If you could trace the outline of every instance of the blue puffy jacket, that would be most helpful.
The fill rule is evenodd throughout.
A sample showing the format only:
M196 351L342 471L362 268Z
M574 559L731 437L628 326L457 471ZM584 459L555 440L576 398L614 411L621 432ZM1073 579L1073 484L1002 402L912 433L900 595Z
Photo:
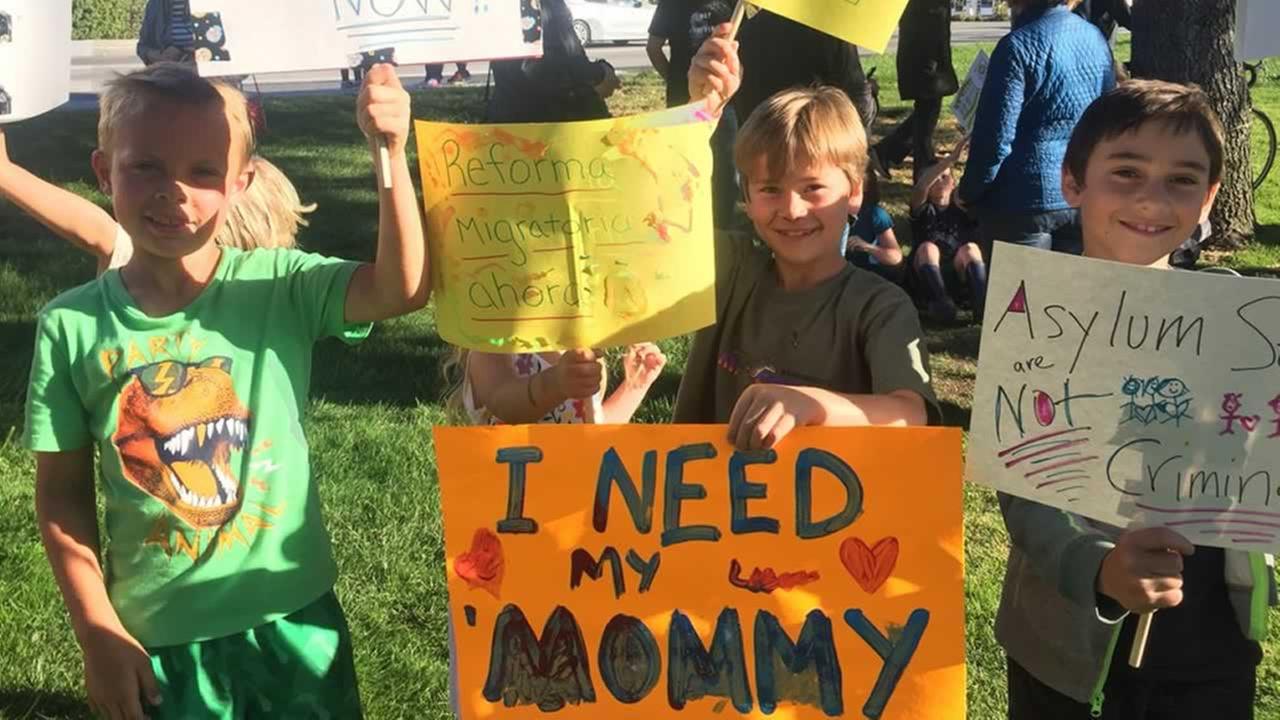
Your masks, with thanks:
M962 201L974 209L1017 214L1030 214L1068 208L1061 191L1061 169L1069 137L1088 104L1116 85L1111 50L1097 28L1060 5L1054 8L1024 11L1015 22L1013 30L1000 41L993 52L975 118L968 163L958 189Z

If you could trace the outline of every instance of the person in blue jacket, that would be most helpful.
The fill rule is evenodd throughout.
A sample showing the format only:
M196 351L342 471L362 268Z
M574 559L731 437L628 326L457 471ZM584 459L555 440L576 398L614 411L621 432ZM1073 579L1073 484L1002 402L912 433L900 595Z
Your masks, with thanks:
M1068 0L1011 0L1010 7L1016 13L1012 31L997 44L992 56L975 117L968 163L957 191L959 205L978 217L982 255L990 260L995 240L1078 253L1080 245L1077 213L1068 206L1061 189L1061 169L1067 143L1075 124L1091 102L1116 85L1111 50L1098 28L1071 12Z

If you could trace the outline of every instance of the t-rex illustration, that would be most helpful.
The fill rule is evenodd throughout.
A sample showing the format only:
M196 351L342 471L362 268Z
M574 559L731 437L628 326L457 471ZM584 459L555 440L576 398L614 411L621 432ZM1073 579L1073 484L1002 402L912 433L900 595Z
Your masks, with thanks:
M240 483L230 463L232 450L242 450L248 436L250 416L234 391L230 375L231 359L215 356L197 364L166 360L136 369L122 391L119 406L118 427L112 439L119 452L125 476L138 487L153 496L195 529L216 528L234 517L241 503Z

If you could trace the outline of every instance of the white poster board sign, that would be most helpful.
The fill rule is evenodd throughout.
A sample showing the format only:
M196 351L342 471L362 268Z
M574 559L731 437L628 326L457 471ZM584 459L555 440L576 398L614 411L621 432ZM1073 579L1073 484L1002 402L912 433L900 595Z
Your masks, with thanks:
M0 0L0 123L14 122L45 113L69 100L71 45L71 0Z
M959 123L967 134L972 132L974 120L989 66L989 57L984 50L979 50L962 84L952 102L952 109Z
M1280 3L1275 0L1236 0L1236 11L1235 56L1238 61L1252 61L1280 54Z
M192 19L196 37L196 58L201 74L210 76L331 69L356 66L364 61L393 60L400 64L484 60L541 55L541 26L535 12L518 0L269 0L191 0Z
M966 467L968 480L1120 527L1168 526L1199 545L1255 550L1280 551L1280 287L1280 282L1174 270L1154 270L1001 244L996 249L984 323Z

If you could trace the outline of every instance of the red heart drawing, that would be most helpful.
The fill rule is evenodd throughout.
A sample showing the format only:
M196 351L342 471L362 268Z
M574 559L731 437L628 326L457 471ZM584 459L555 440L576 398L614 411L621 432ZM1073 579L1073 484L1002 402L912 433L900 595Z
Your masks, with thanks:
M1239 418L1241 425L1249 432L1253 432L1256 428L1260 420L1260 416L1245 416Z
M498 599L504 570L504 562L501 542L498 536L486 528L479 528L474 534L471 549L459 555L454 565L454 572L473 588L482 588Z
M863 590L870 594L876 592L890 576L896 564L899 553L899 541L894 537L887 537L880 540L871 548L859 538L849 537L841 543L839 551L841 561L846 569Z

